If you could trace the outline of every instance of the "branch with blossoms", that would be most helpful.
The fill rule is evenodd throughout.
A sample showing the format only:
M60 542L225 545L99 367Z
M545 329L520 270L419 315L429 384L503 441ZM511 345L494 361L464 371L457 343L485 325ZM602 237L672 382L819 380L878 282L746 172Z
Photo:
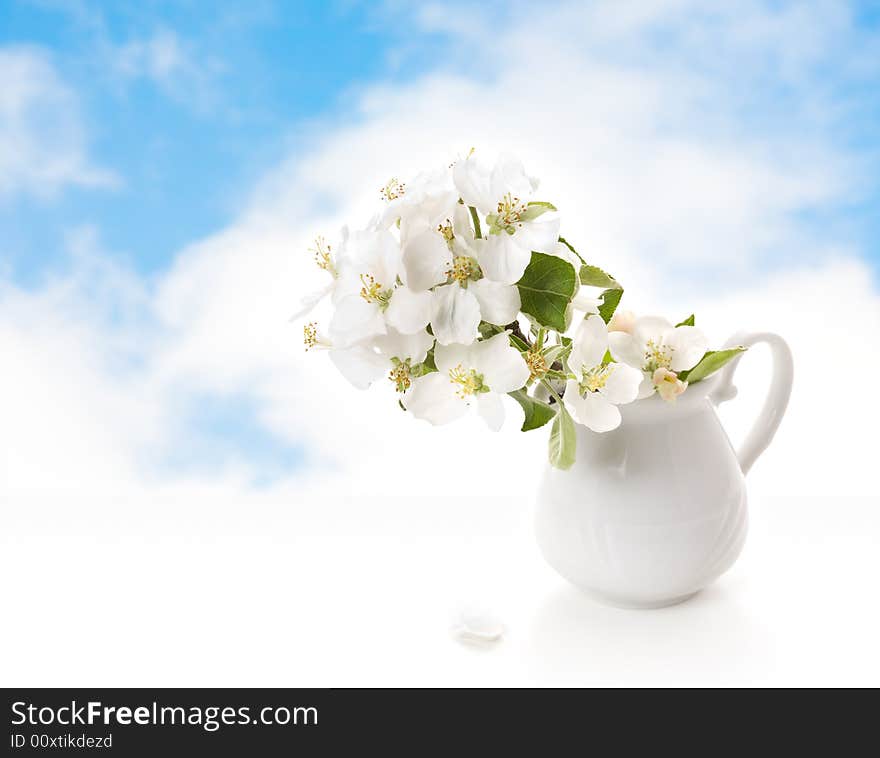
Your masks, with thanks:
M304 317L323 301L331 306L326 331L313 320L304 325L305 349L323 349L348 382L363 390L385 375L389 379L405 412L436 425L450 423L474 409L492 430L500 430L505 416L503 396L511 396L524 411L523 432L551 424L549 462L567 470L575 461L576 422L598 433L610 432L622 423L618 406L655 396L671 404L692 385L711 375L746 348L708 351L708 341L691 316L675 325L662 318L618 310L624 289L614 277L582 257L560 233L560 215L554 205L536 197L538 184L515 158L506 156L487 166L472 152L446 169L423 173L404 183L394 177L381 191L385 206L364 229L351 233L345 228L336 247L319 237L311 251L319 268L330 277L324 287L306 297L294 318Z

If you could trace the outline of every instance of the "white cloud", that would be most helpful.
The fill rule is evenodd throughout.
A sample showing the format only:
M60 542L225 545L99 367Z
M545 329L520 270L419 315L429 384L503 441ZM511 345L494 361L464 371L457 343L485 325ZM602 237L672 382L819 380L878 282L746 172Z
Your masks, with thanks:
M93 165L87 153L87 141L76 95L60 78L48 56L43 51L33 48L9 46L0 48L0 199L18 191L41 196L49 196L66 186L106 187L116 185L119 181L111 172Z
M302 354L299 330L286 322L294 304L319 276L305 250L312 235L368 218L378 188L388 176L443 162L471 146L518 151L564 213L564 232L582 251L625 281L629 307L670 309L672 318L693 310L718 344L739 327L777 330L792 342L798 367L795 395L777 442L752 475L765 492L873 494L870 447L864 432L880 423L871 388L880 360L870 349L880 328L880 299L856 250L835 248L803 218L844 201L863 177L857 159L828 137L827 118L841 106L829 93L815 93L803 67L831 51L837 56L851 30L831 5L788 21L755 3L735 15L698 13L687 3L605 4L598 10L569 6L499 29L476 78L437 70L402 86L370 87L354 105L353 121L322 123L255 192L250 207L229 227L182 250L171 268L155 281L143 282L91 262L31 293L7 285L0 293L0 354L11 357L0 377L1 449L6 449L4 488L19 493L72 489L154 504L167 497L195 510L231 501L254 503L295 501L311 491L391 498L418 495L519 495L533 485L544 463L545 433L491 435L475 423L434 430L401 414L388 387L361 394L346 385L322 355ZM157 472L147 465L162 447L188 445L177 417L181 406L210 396L243 395L256 401L261 422L282 439L307 446L307 465L268 489L248 486L260 464L241 459L210 478ZM737 93L736 84L773 76L781 64L787 87L795 90L796 130L783 119L755 120L756 94ZM743 405L729 417L734 433L756 404L756 387L764 383L758 350L742 362ZM718 50L736 51L738 68L699 66L709 39ZM97 306L136 302L138 308L122 324ZM656 24L671 17L689 31L658 42ZM106 281L122 281L124 296L98 289ZM787 44L788 23L797 23L797 47ZM456 43L466 52L473 41L461 35ZM517 478L503 473L513 460Z

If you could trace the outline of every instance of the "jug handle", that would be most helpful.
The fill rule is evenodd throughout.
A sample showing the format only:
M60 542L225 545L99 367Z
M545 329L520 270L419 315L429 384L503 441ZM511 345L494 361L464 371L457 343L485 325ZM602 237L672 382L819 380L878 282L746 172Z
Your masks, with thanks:
M737 454L742 471L746 474L763 451L768 447L776 432L788 405L793 381L793 360L791 351L787 343L778 335L769 332L751 333L740 332L734 335L728 340L724 347L729 348L739 345L750 347L758 343L765 343L770 347L773 364L773 373L769 390L758 418L748 433ZM733 383L733 377L742 355L738 355L720 370L718 384L709 396L716 405L736 397L737 390Z

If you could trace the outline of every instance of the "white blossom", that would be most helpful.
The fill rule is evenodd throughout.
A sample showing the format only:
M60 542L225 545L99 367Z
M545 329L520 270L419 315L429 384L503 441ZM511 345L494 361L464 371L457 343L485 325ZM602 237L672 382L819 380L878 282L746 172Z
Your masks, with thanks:
M606 432L614 429L621 424L621 414L616 406L634 401L637 396L642 377L640 372L625 364L603 361L608 348L608 334L605 323L600 316L590 315L582 322L574 338L571 354L567 360L576 378L567 380L563 400L576 421L596 432Z

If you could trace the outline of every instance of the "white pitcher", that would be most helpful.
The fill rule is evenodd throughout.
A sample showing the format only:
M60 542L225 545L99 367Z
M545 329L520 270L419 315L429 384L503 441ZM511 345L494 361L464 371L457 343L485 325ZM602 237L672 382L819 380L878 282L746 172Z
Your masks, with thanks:
M600 435L578 425L576 464L567 472L548 467L538 492L537 539L544 557L562 576L605 603L629 608L658 608L686 600L730 568L741 551L747 531L747 502L744 476L771 441L785 411L792 387L793 367L790 349L782 338L772 333L736 334L727 346L768 343L773 355L773 377L763 410L739 451L735 453L715 411L715 406L736 396L732 378L741 355L711 377L689 387L672 405L655 396L620 407L624 421L618 429Z

